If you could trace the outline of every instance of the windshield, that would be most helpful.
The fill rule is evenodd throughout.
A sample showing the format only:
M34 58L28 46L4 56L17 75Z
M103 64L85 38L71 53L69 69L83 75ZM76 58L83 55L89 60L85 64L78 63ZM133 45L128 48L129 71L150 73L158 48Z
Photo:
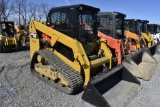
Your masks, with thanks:
M99 22L99 24L100 22L99 27L103 27L108 29L112 29L112 19L109 15L105 15L105 17L103 14L102 16L98 16Z
M133 26L133 21L125 20L125 29L130 31L133 32L135 32L133 30L134 24Z
M157 33L157 29L158 27L159 26L155 25L154 24L153 33Z
M92 12L88 12L90 11L83 13L79 15L79 22L83 30L92 30L93 28L92 29L93 25L93 21L94 21L93 17Z
M149 31L152 35L154 33L153 30L153 25L148 25L148 33Z

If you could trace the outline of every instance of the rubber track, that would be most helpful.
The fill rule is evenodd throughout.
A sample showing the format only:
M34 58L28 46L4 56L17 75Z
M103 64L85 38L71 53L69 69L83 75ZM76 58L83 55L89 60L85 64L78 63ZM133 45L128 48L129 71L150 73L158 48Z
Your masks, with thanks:
M78 75L80 74L72 68L63 61L52 52L53 51L47 50L40 50L38 51L37 52L37 53L44 57L47 62L52 66L57 69L57 72L61 73L69 82L71 89L72 90L68 93L66 94L71 94L75 92L77 90L81 88L83 84L83 80L81 76L82 75Z

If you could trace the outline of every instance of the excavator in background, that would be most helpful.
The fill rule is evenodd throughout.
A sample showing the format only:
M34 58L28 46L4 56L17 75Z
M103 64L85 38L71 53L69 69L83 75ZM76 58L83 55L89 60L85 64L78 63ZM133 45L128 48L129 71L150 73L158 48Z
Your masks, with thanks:
M30 50L31 64L30 66L32 74L36 75L39 79L65 93L70 94L74 93L78 90L83 86L85 89L83 94L82 99L96 106L101 107L106 107L110 106L115 107L119 106L124 107L138 92L141 87L138 79L133 76L123 65L119 65L113 68L112 65L112 54L109 47L106 44L106 40L97 36L98 31L97 29L98 25L97 18L97 14L101 9L81 4L76 5L57 7L53 8L49 11L47 19L46 24L36 21L32 20L29 25L30 43Z
M21 44L22 36L19 34L17 34L14 28L14 22L10 21L0 21L0 53L3 52L10 52L13 50L11 49L21 50L22 48L22 42Z
M160 39L160 33L158 31L158 25L156 24L147 24L148 30L148 31L152 36L154 40L155 43L159 43Z
M142 36L144 37L148 48L146 50L149 54L155 58L158 63L160 60L160 49L159 51L160 47L159 45L154 43L154 39L153 39L151 34L148 32L148 29L147 24L150 22L147 20L141 20L140 23L140 27Z
M98 36L106 40L106 43L107 45L110 49L112 53L112 65L115 66L123 64L134 76L141 78L145 80L149 80L153 74L156 69L156 62L146 51L140 50L133 53L132 50L132 43L130 38L126 36L124 28L124 19L126 16L125 14L118 12L100 12L98 15L98 20L100 24L99 23L98 32Z

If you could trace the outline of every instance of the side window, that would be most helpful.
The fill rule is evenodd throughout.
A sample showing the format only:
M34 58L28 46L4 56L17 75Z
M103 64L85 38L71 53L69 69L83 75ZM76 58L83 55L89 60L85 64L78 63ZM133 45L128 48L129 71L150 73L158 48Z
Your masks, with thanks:
M63 33L69 36L73 36L73 25L70 21L70 17L68 13L67 15L68 12L54 12L53 14L52 12L51 19L51 24L54 25L54 28L62 33Z
M58 24L58 23L60 20L60 12L55 12L57 13L53 13L51 16L51 21L53 25L54 23L54 25Z
M69 16L64 12L56 12L52 14L51 17L51 23L54 25L56 25L54 26L59 28L57 29L62 29L67 30L65 29L70 29L71 25L71 23L69 21Z

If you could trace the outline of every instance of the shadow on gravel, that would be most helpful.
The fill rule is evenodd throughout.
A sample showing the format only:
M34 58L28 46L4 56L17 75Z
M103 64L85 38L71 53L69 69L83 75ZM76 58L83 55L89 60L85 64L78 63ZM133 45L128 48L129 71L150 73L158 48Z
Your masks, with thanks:
M4 69L6 67L4 65L0 65L0 72L1 74Z
M4 53L11 53L24 51L28 51L30 48L26 46L22 46L22 49L20 50L16 50L16 48L12 48L11 50L6 52L1 52Z
M23 46L21 50L12 49L12 51L8 53L11 53L24 51L27 51L31 48L24 46Z
M84 89L82 88L78 90L71 95L77 95L84 91Z

